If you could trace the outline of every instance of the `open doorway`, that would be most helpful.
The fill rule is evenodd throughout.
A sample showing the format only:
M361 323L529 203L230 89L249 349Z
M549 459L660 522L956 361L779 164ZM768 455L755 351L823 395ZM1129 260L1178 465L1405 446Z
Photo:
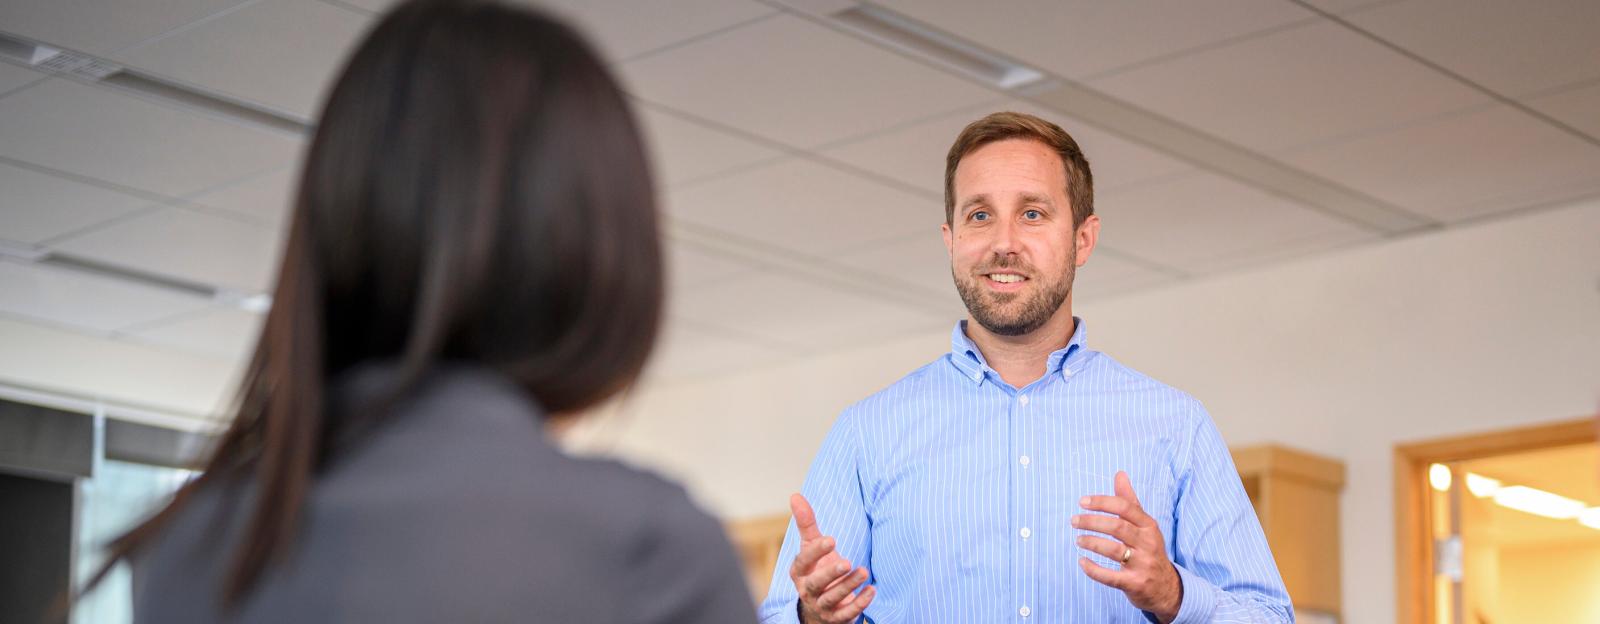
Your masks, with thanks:
M1596 421L1587 418L1569 422L1399 446L1396 452L1398 622L1436 624L1497 624L1503 622L1600 622L1600 539L1600 448L1596 444Z

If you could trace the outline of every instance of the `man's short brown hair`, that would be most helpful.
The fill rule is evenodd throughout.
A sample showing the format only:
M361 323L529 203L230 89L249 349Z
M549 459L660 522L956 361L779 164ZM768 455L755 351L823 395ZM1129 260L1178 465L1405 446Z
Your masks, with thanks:
M971 123L958 135L947 156L944 184L945 207L947 224L953 224L954 198L954 176L961 159L984 145L1005 139L1026 139L1039 141L1058 154L1064 165L1067 183L1066 192L1070 202L1075 227L1082 224L1093 212L1093 196L1092 177L1088 161L1072 136L1055 124L1032 115L1013 112L997 112Z

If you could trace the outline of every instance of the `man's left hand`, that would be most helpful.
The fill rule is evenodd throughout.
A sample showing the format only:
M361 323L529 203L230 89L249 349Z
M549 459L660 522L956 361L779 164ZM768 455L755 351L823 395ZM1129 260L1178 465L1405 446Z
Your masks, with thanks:
M1164 540L1157 522L1141 508L1126 472L1118 471L1114 481L1115 496L1085 496L1079 503L1086 510L1102 512L1112 515L1082 514L1072 516L1072 527L1107 535L1115 539L1086 535L1078 537L1077 546L1123 564L1119 570L1110 569L1093 562L1087 557L1080 557L1079 564L1086 575L1099 583L1121 590L1135 607L1153 614L1162 622L1171 622L1177 617L1182 600L1182 583L1174 564L1167 558Z

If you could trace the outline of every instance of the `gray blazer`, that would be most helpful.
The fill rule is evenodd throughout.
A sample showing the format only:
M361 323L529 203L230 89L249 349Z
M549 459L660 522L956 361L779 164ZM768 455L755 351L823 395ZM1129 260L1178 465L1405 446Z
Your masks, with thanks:
M681 487L614 462L570 457L546 441L538 407L506 379L484 370L456 365L436 372L379 427L345 450L314 482L295 544L284 563L270 568L236 612L219 612L220 586L251 500L248 487L214 487L198 493L161 536L133 558L135 621L140 623L431 622L755 623L756 615L737 560L718 523L692 504ZM370 368L335 386L330 396L340 401L360 400L387 371Z

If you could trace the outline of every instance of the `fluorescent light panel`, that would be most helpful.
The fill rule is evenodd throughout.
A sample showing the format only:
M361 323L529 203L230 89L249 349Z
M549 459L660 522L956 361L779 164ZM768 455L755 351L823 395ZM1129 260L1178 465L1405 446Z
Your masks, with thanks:
M1468 490L1475 498L1486 498L1495 494L1501 487L1501 482L1497 480L1469 472L1466 474L1465 483Z
M134 95L158 100L200 113L292 135L305 136L311 128L307 122L253 104L206 92L159 77L146 74L97 57L32 41L0 32L0 57L42 72L70 77L117 89Z
M147 287L160 289L212 300L218 303L262 315L270 309L272 298L269 294L240 292L182 279L138 270L57 252L47 252L33 259L33 263L90 274ZM0 254L5 256L23 259L22 255Z
M1524 486L1507 486L1499 489L1492 498L1500 506L1554 519L1571 519L1579 516L1587 507L1585 503L1541 490Z
M834 21L858 33L888 46L933 62L989 83L1003 90L1017 89L1043 80L1045 76L1041 71L979 47L902 15L879 7L862 4L829 14Z

